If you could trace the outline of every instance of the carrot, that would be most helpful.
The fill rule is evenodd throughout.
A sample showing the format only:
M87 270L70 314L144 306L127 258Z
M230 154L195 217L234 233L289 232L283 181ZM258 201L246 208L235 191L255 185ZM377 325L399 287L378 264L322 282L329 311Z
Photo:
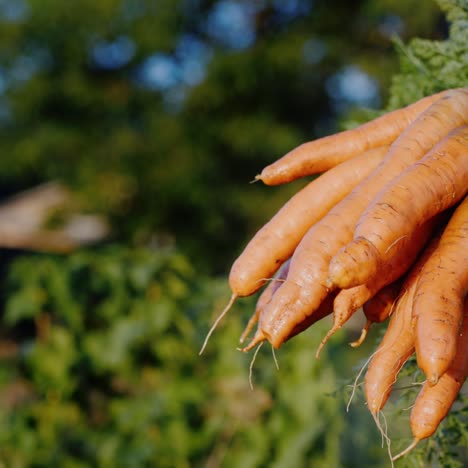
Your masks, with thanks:
M283 340L280 344L288 341L295 336L301 333L320 320L332 313L333 309L333 302L336 294L332 293L325 298L316 312L312 315L308 316L301 322L296 325L288 334L283 336ZM256 346L267 339L259 326L255 335L249 344L242 349L242 351L247 352L251 350ZM261 312L265 313L264 310Z
M460 98L461 90L454 90L446 93L415 120L397 139L391 146L384 159L370 175L354 188L352 192L332 209L326 216L309 230L297 247L292 258L288 278L279 289L268 306L265 315L265 319L259 322L264 334L273 346L277 347L282 342L283 336L288 334L295 326L315 311L329 292L336 286L328 281L328 271L331 258L344 246L352 241L356 223L362 213L381 189L410 165L418 160L460 122L464 117L459 115L458 109L462 106ZM447 120L441 121L440 115L448 115ZM408 241L404 240L399 245L403 245Z
M253 328L258 321L261 313L266 306L271 300L276 291L288 275L289 269L290 260L287 260L281 267L276 276L271 281L263 291L259 297L256 304L255 312L250 319L239 340L241 344L242 344L250 333Z
M238 297L249 296L259 290L277 270L284 261L291 256L307 229L327 214L332 207L349 194L351 190L373 170L383 158L388 148L384 146L369 151L337 166L313 181L289 200L269 222L261 229L257 233L234 263L229 276L229 282L232 293L231 297L227 305L215 320L207 334L199 354L202 354L212 333L230 309Z
M392 313L401 288L401 281L398 280L386 286L379 291L371 298L364 303L362 307L365 316L367 320L358 339L350 344L353 347L357 347L361 345L365 339L370 328L373 323L380 323L385 321Z
M392 258L390 262L384 264L378 275L376 275L365 284L348 289L341 290L338 294L334 302L333 325L322 341L317 351L317 357L329 338L347 322L351 316L380 290L387 285L393 282L406 273L413 263L432 233L434 227L440 218L433 218L422 226L416 229L410 236L402 249L398 250L398 255Z
M356 227L353 242L343 248L331 261L329 273L331 281L339 287L346 288L365 283L379 268L381 263L397 252L400 244L416 227L435 215L457 203L468 192L468 126L464 125L451 132L426 155L393 180L373 201L362 215ZM466 120L468 123L468 89L465 96Z
M438 247L426 264L421 272L417 285L413 307L413 320L415 325L417 361L419 366L426 375L429 382L434 385L449 367L456 354L456 340L461 324L463 313L463 302L468 290L468 196L458 207L452 216L443 233Z
M374 416L382 409L386 402L397 377L399 370L413 353L415 340L412 325L412 306L418 278L423 267L439 244L439 235L436 235L427 246L409 272L402 286L400 296L397 301L386 332L371 361L365 379L365 396L370 411Z
M264 168L256 178L268 185L276 185L286 183L304 176L324 172L349 159L376 146L390 145L398 136L416 117L444 94L444 92L424 98L409 106L386 114L354 129L345 131L310 142L301 145L270 165Z
M350 191L374 169L383 158L389 147L383 146L371 150L341 164L313 181L291 198L269 222L259 230L232 266L229 276L229 283L232 293L229 302L213 323L206 336L199 354L203 353L210 337L220 322L229 311L238 297L250 296L260 289L271 277L285 260L291 256L307 229L323 217L337 203L348 195Z
M347 195L362 180L375 169L389 148L384 146L366 152L349 161L343 163L314 180L290 199L267 224L260 229L248 244L232 266L229 278L229 283L233 293L241 297L250 295L258 291L277 270L281 264L293 254L294 250L308 229L327 214L329 210Z
M393 461L408 453L420 441L433 435L436 431L440 423L448 414L460 390L468 375L468 300L465 300L463 326L461 332L457 338L456 355L454 360L447 371L434 386L427 381L425 382L413 406L410 418L410 425L414 439L412 444L402 452L393 458Z

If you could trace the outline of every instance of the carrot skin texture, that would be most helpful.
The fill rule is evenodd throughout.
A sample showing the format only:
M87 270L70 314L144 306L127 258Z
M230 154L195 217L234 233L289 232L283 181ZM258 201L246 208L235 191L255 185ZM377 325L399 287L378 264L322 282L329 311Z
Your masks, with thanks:
M447 371L434 386L426 381L416 400L410 416L410 424L413 435L416 440L421 440L433 435L441 422L449 412L468 374L468 300L465 300L463 326L457 340L456 355L454 360Z
M367 319L373 323L380 323L386 320L391 314L395 302L400 294L401 286L401 281L395 281L381 289L378 293L363 304L363 312Z
M322 342L319 351L324 345L330 336L343 326L357 310L378 293L381 289L400 278L411 266L433 232L434 227L440 219L436 217L415 230L411 235L405 245L389 263L384 264L381 270L365 284L348 289L344 289L339 292L334 302L333 326Z
M415 329L417 362L419 366L427 376L429 382L433 384L446 372L455 356L456 352L456 338L459 332L463 315L463 302L468 290L468 196L458 207L453 214L442 235L438 248L432 255L421 272L417 285L413 307L413 321Z
M249 320L247 325L242 334L239 341L243 343L255 325L257 323L262 312L268 303L270 302L276 291L284 280L286 279L289 271L290 260L288 259L281 267L276 276L270 282L263 291L259 297L256 304L255 312Z
M353 157L374 147L392 144L401 132L437 99L444 95L445 92L426 97L406 107L386 114L354 129L345 131L300 145L275 162L264 168L257 178L261 180L268 185L276 185L286 183L304 176L324 172Z
M356 225L363 212L381 190L409 166L420 159L465 117L456 112L446 121L441 122L438 117L442 108L446 113L448 107L457 106L458 90L447 92L416 119L394 142L382 161L373 172L354 188L352 192L334 207L322 220L317 223L306 233L294 252L287 281L282 285L268 306L268 312L260 323L263 332L273 346L279 346L283 336L288 334L295 325L301 322L318 308L321 302L331 290L335 289L336 285L329 281L329 269L331 260L341 248L352 241ZM428 132L421 138L422 129ZM400 247L408 241L404 239L400 243Z
M383 146L359 155L355 158L336 167L314 180L290 199L267 224L260 229L248 244L232 266L229 278L229 283L232 291L240 297L249 296L259 290L266 282L266 278L272 277L282 263L291 256L303 236L310 227L326 215L330 209L346 196L363 179L377 166L387 152L388 147Z
M330 263L330 281L338 287L346 288L365 283L368 277L372 276L386 256L393 254L398 245L415 227L431 217L457 203L468 191L468 126L463 124L468 123L468 88L457 92L460 96L459 111L455 113L456 119L447 119L447 123L458 123L458 128L453 129L420 160L416 161L383 189L364 212L357 223L353 241L339 252ZM439 102L431 107L428 111L437 106ZM448 102L444 101L439 106Z
M439 235L436 235L427 246L411 269L404 281L399 298L396 303L387 330L370 363L366 374L364 390L369 410L374 415L383 408L397 379L398 372L414 351L415 340L412 324L412 306L418 278L423 267L439 244Z

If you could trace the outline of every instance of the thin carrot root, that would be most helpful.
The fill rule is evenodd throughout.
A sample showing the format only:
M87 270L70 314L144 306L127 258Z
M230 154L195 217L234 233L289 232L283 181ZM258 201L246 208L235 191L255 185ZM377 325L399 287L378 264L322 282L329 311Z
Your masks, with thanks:
M416 438L415 438L409 446L401 452L393 457L392 460L393 462L406 455L412 450L413 450L420 441L420 439Z
M391 452L391 440L388 435L388 429L385 416L383 412L380 410L376 413L371 413L378 429L382 437L382 447L386 444L391 466L393 468L394 465L393 458ZM383 428L380 419L380 415L382 415L385 424L385 428Z
M346 411L349 412L349 408L354 397L358 383L359 379L367 366L372 359L380 350L378 348L366 361L361 368L358 374L355 379L354 383L352 387L352 391L346 407Z
M199 352L199 356L203 353L212 334L220 322L232 307L238 297L238 295L234 293L233 293L228 303L224 309L219 315L208 332L205 339L203 344Z
M272 354L276 369L279 371L279 365L276 354L275 349L272 345L271 348Z
M355 348L360 346L364 341L373 322L369 320L368 319L366 323L362 329L360 337L356 341L352 342L349 343L351 347Z
M266 338L262 331L259 328L256 333L252 339L245 347L240 349L243 352L248 352L254 348L254 347L263 342L267 339Z
M242 345L246 339L250 334L252 330L258 321L260 313L260 309L257 309L250 319L249 320L245 328L240 337L239 341Z
M249 368L249 385L251 389L252 391L253 389L253 367L258 354L263 344L263 342L260 342L252 358Z
M322 340L318 347L315 355L316 359L319 359L322 350L328 341L330 337L336 333L340 327L334 326L332 326L332 327L325 336Z

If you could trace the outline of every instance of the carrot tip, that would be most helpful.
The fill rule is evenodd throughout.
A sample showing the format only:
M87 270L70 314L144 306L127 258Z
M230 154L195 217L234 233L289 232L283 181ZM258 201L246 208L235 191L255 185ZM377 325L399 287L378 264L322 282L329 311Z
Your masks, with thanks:
M251 184L255 183L263 179L261 179L261 174L258 174L254 177L255 178L248 182Z
M356 341L352 342L349 343L350 346L354 348L359 347L364 341L367 335L369 329L372 323L370 320L368 320L362 330L361 333L360 337Z
M209 339L219 323L224 317L230 309L238 297L238 295L234 293L233 293L228 303L224 309L219 315L208 332L206 336L202 346L199 352L200 356L204 351L207 345Z
M401 452L393 457L392 458L392 462L393 462L400 458L404 456L408 453L413 449L414 449L417 444L419 443L420 439L416 438L415 438L411 444L405 449Z
M320 355L321 352L325 345L328 341L331 336L337 331L337 328L333 326L322 340L318 347L318 348L315 355L316 359L319 359Z
M437 384L439 380L439 376L438 373L431 373L431 374L426 377L428 377L427 380L430 386L433 386Z
M257 330L256 334L255 335L252 339L249 344L248 344L243 348L241 348L241 351L245 352L249 352L251 350L256 346L264 341L265 341L266 337L265 336L261 330Z

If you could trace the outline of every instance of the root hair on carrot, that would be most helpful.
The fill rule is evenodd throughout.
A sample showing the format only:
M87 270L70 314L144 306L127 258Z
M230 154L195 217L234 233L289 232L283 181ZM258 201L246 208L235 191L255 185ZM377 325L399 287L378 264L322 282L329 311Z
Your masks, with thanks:
M256 311L255 312L249 320L246 326L239 339L239 344L243 344L246 339L250 334L253 328L258 321L259 317L259 311L260 310Z
M406 235L402 235L390 244L385 251L385 254L387 254L398 242L407 237L409 237Z
M382 447L387 446L387 450L391 464L392 468L394 467L393 457L391 453L391 440L388 435L388 428L386 418L383 412L380 409L377 413L373 414L371 413L376 424L377 428L381 434L382 438ZM380 421L380 417L381 415L384 422L384 428Z
M251 390L253 390L254 389L253 384L253 367L258 354L264 342L261 342L258 346L253 356L249 366L249 385Z
M367 321L363 328L362 328L360 337L355 341L349 343L350 346L354 348L359 347L364 341L368 333L369 329L372 324L372 320L367 320Z
M392 458L392 462L393 462L406 455L407 454L416 447L416 446L420 441L420 439L415 438L409 446L401 452L396 455Z
M275 349L271 344L271 349L273 358L277 371L279 371L279 365L276 354Z
M251 350L260 343L264 342L266 338L265 337L265 336L261 330L257 330L256 334L254 336L250 342L243 348L239 349L243 352L248 352Z
M356 392L356 389L358 385L358 382L362 374L369 363L372 359L380 350L381 349L377 349L374 353L372 353L362 366L357 375L355 379L352 387L352 391L348 402L346 408L346 412L349 412L349 408Z
M199 356L203 353L212 334L220 322L231 308L235 302L238 297L238 295L234 293L233 293L228 303L224 309L219 315L208 332L206 336L202 346L199 352Z
M322 340L318 347L315 355L316 359L319 359L320 355L321 352L324 347L328 341L331 336L335 334L338 329L337 327L333 326L328 332Z

